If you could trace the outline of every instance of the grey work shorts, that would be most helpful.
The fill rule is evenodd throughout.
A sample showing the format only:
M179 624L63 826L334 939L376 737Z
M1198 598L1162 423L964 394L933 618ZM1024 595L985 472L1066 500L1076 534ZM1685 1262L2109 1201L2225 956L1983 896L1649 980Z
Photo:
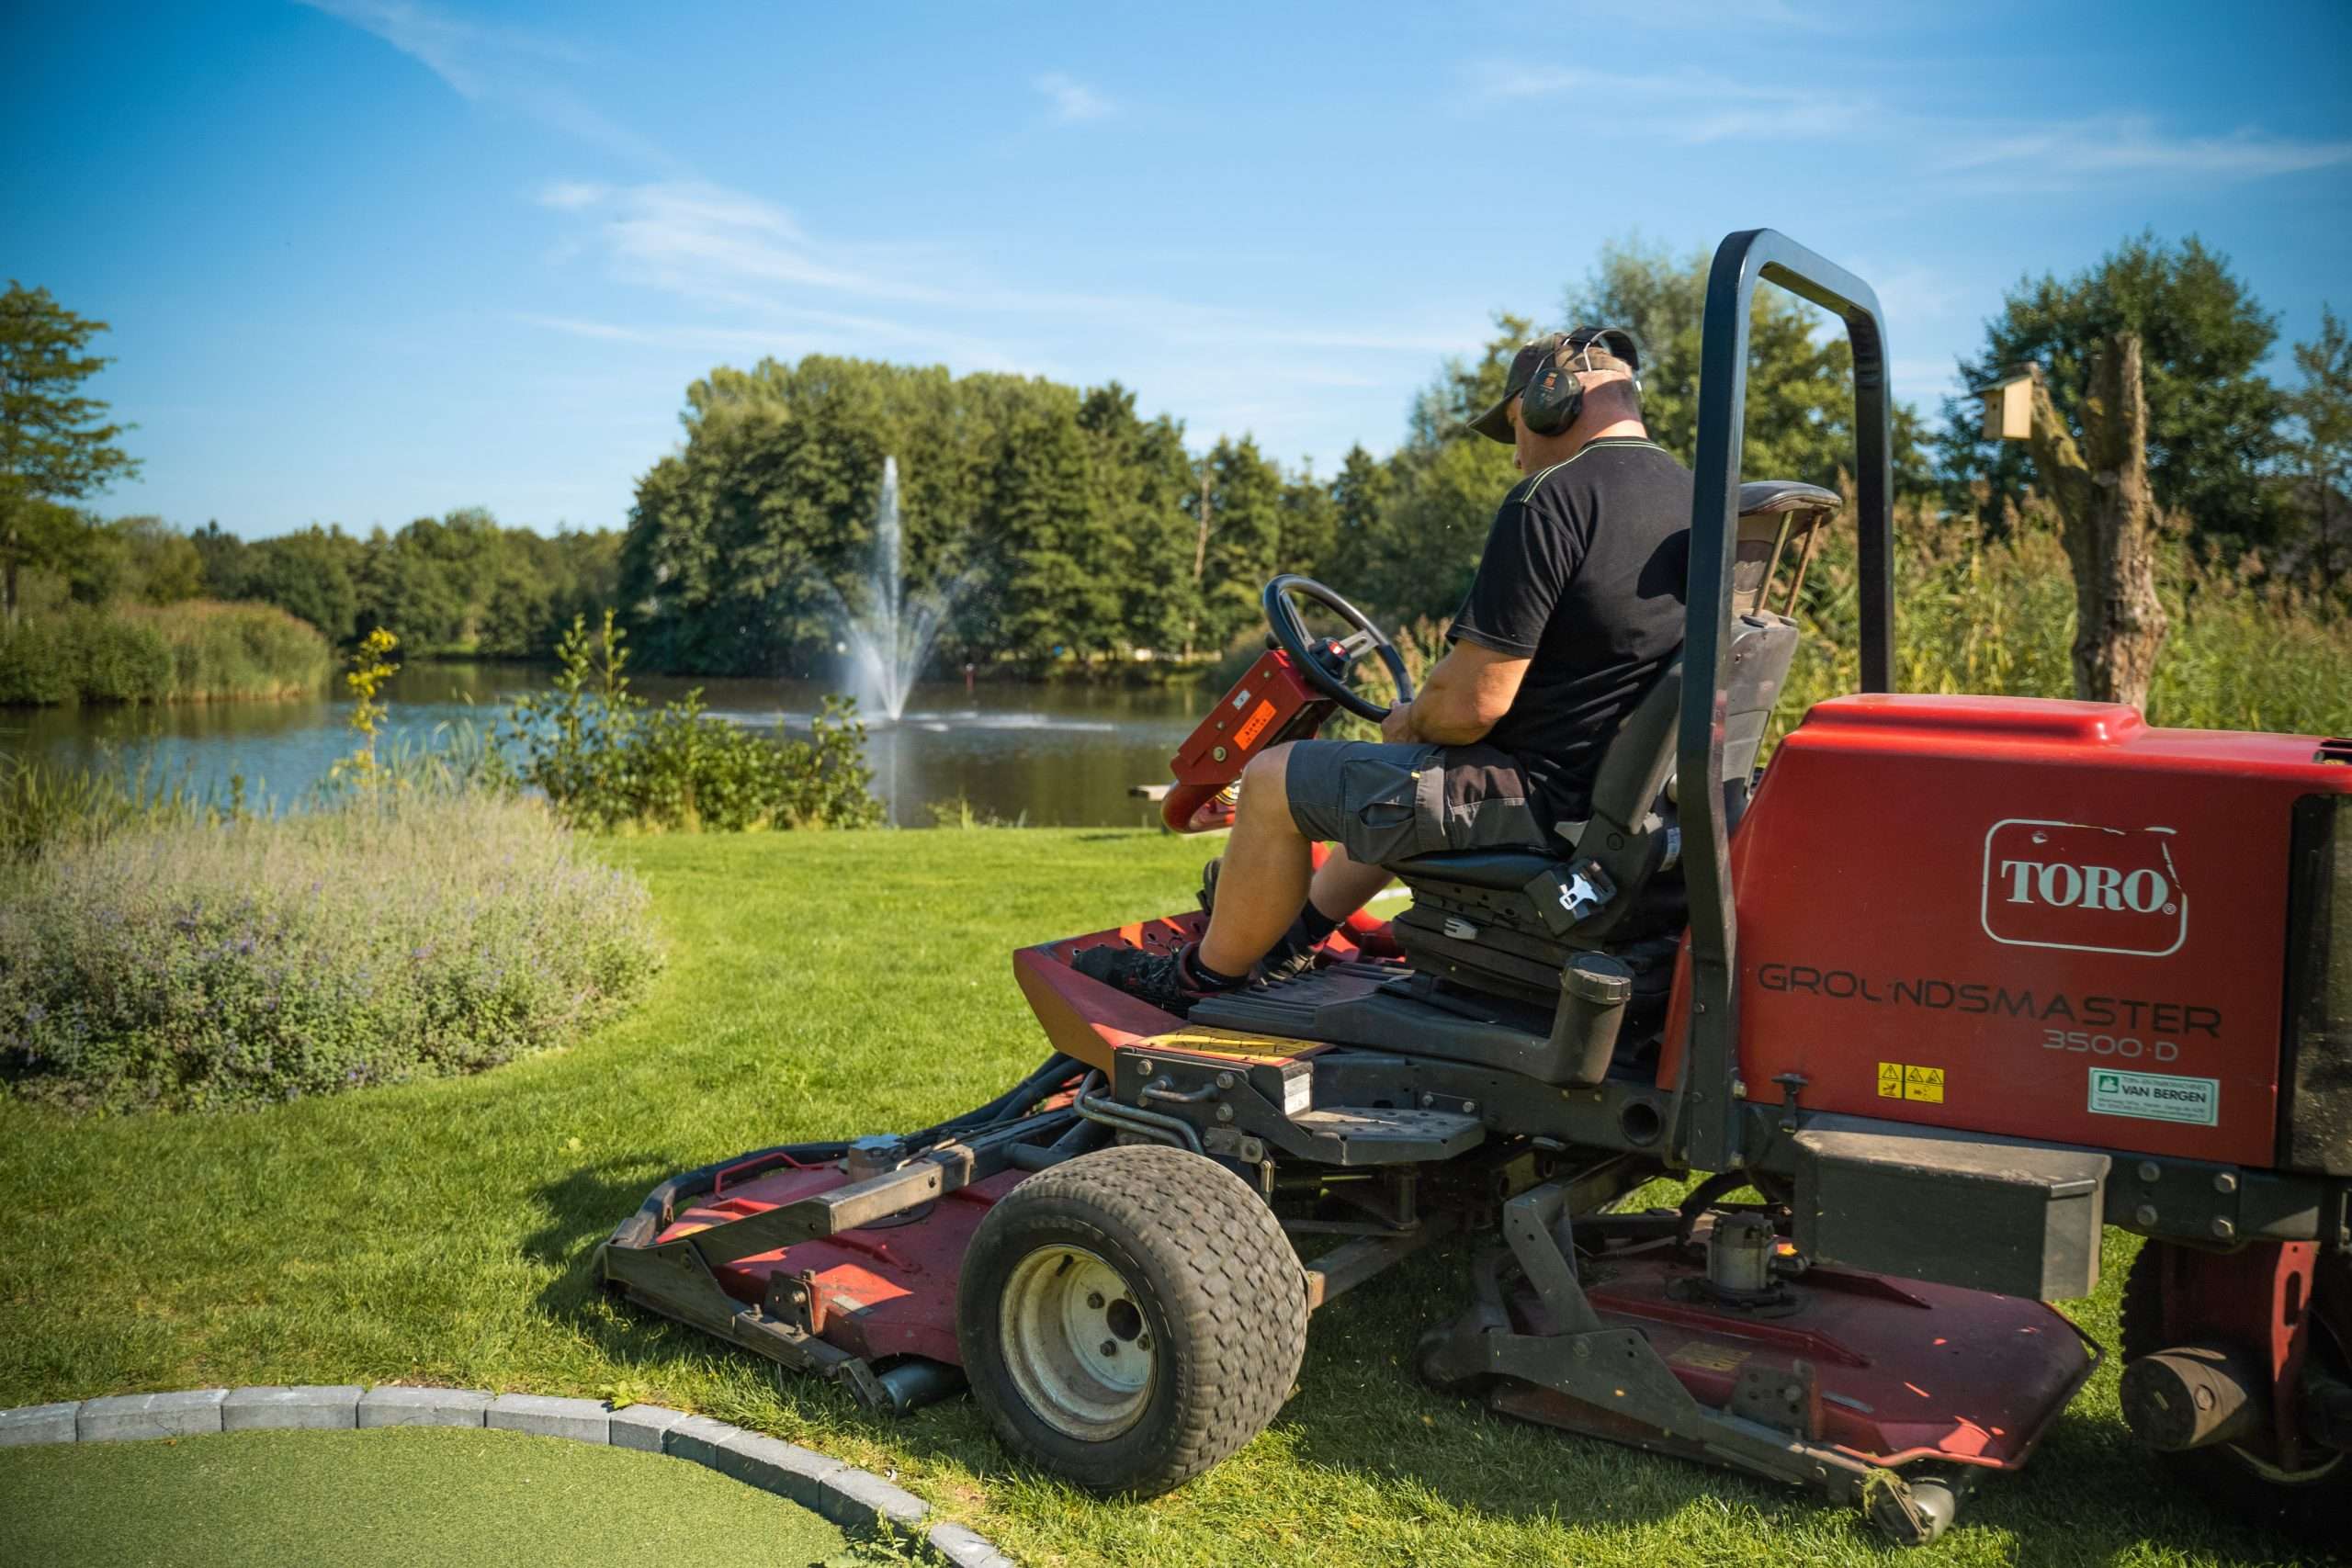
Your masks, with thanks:
M1292 816L1301 834L1312 841L1337 841L1360 863L1384 864L1428 852L1511 846L1554 848L1531 806L1525 778L1512 757L1492 747L1309 740L1292 746L1284 777Z

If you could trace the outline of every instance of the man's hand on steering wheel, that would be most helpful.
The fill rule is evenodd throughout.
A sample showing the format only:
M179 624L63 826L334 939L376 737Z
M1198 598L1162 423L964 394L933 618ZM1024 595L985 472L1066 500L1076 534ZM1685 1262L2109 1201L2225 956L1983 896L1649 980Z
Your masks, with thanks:
M1393 704L1379 723L1384 741L1396 744L1411 744L1417 739L1411 732L1411 702L1408 700Z
M1387 636L1348 602L1324 584L1297 574L1282 574L1267 583L1261 597L1272 637L1310 685L1352 713L1382 725L1384 735L1388 735L1392 712L1402 719L1415 690L1401 656ZM1375 656L1387 668L1396 687L1396 700L1394 709L1363 696L1351 685L1348 675L1367 653ZM1354 629L1343 642L1310 638L1291 598L1293 594L1319 603Z

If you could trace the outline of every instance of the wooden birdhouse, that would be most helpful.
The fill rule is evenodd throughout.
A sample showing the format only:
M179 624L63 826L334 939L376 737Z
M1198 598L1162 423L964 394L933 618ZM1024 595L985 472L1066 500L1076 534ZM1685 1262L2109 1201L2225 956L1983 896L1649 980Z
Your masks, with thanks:
M1972 389L1984 401L1983 440L2026 440L2030 436L2031 390L2034 375L2031 367L2018 367L1998 380Z

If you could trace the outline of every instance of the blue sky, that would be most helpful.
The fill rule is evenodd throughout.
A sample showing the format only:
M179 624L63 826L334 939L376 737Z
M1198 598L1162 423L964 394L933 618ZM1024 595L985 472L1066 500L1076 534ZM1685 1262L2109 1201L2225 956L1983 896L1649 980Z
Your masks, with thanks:
M2222 248L2291 339L2312 332L2324 299L2352 311L2352 6L1739 4L938 7L290 0L286 3L9 8L0 269L114 325L99 390L130 421L146 473L100 503L256 536L327 520L360 529L475 503L538 529L624 523L635 478L676 442L683 387L713 365L823 351L1126 384L1203 442L1244 430L1288 463L1395 445L1411 396L1448 354L1476 347L1498 307L1552 319L1602 240L1634 234L1693 252L1736 227L1776 226L1871 278L1888 310L1898 394L1931 408L2006 288L2027 272L2077 270L2143 226Z

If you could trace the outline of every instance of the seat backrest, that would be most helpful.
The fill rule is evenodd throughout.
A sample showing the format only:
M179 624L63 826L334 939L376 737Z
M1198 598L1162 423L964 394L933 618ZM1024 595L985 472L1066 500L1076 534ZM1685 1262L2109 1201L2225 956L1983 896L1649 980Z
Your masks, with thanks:
M1577 837L1577 855L1595 859L1618 891L1614 902L1588 923L1590 932L1602 934L1634 918L1648 886L1679 859L1679 828L1661 800L1672 798L1684 667L1679 655L1625 720L1605 751L1596 780L1590 818ZM1791 668L1799 636L1795 621L1765 613L1736 615L1732 627L1729 676L1724 692L1724 790L1727 824L1736 825L1746 806L1755 762L1770 718Z
M1674 770L1682 689L1682 660L1679 651L1623 720L1603 751L1591 793L1591 822L1620 832L1631 831L1647 817Z
M1788 678L1799 640L1798 623L1783 616L1765 613L1737 617L1731 644L1731 672L1725 687L1724 776L1727 798L1727 826L1736 826L1745 805L1761 741Z

